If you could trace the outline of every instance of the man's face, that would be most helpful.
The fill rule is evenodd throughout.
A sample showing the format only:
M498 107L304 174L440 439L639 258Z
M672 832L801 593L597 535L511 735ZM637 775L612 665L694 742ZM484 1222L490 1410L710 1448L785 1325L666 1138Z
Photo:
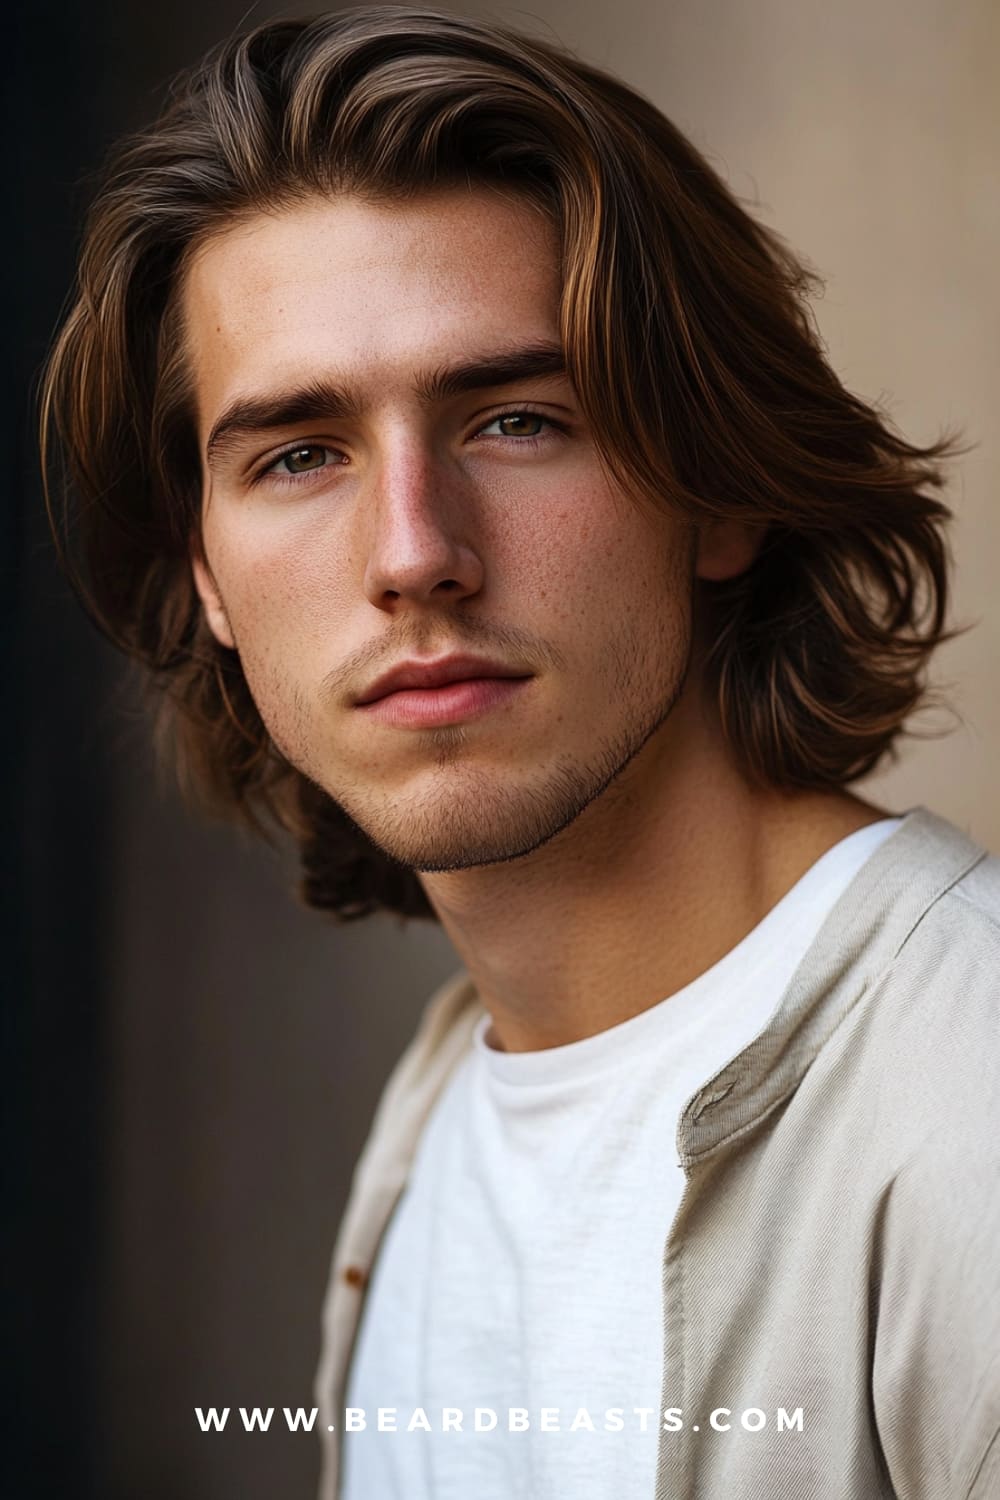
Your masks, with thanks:
M693 527L676 514L649 517L606 479L570 381L544 349L559 350L557 244L545 216L521 199L484 190L451 190L379 207L352 197L321 199L229 228L209 241L191 265L183 300L204 470L203 545L194 576L217 639L236 649L264 723L284 757L330 794L381 849L422 872L462 868L523 856L567 826L602 792L663 722L683 685L691 644ZM377 678L404 661L439 659L471 653L520 675L520 680L398 693L364 704ZM460 381L442 378L463 366L494 366Z

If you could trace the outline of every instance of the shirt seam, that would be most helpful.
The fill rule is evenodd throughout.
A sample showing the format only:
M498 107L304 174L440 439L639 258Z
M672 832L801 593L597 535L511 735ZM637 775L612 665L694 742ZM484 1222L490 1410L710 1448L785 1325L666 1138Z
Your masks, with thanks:
M987 908L977 903L965 892L959 889L956 885L945 894L952 895L983 918L996 932L1000 933L1000 919Z

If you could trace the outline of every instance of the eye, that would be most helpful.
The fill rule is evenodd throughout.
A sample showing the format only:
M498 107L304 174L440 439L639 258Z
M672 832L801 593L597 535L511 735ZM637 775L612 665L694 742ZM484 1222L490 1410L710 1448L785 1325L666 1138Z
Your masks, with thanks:
M266 472L293 475L309 473L326 467L326 457L331 454L331 450L320 443L300 446L287 451L271 464Z
M500 414L478 431L477 436L495 435L490 433L490 428L500 428L498 436L511 438L538 439L542 434L541 429L555 425L542 415L528 410ZM530 430L533 425L535 430Z

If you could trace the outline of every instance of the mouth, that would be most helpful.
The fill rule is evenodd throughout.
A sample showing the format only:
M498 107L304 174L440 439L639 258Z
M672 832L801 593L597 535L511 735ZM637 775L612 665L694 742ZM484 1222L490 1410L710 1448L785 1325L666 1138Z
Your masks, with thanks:
M358 706L360 711L375 720L395 727L426 728L458 723L483 716L490 712L510 707L531 680L531 676L487 676L483 675L456 679L430 686L400 687Z

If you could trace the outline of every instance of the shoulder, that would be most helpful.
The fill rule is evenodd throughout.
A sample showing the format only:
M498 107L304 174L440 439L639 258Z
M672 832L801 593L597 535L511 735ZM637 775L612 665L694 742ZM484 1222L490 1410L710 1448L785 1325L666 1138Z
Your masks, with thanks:
M898 1037L911 1045L913 1056L930 1069L929 1082L947 1065L973 1069L979 1089L989 1079L1000 1085L1000 857L986 853L924 909L872 982L872 998L883 1008ZM902 1063L905 1049L892 1049Z
M958 930L974 934L995 954L1000 946L1000 857L988 852L954 884L942 899L944 919Z
M880 1165L894 1176L899 1206L911 1204L924 1215L925 1235L931 1219L943 1229L975 1212L981 1224L986 1206L978 1202L987 1193L1000 1230L1000 985L1000 859L985 850L929 902L916 911L871 979L858 1009L863 1045L853 1058L867 1063L858 1069L858 1083L874 1102L873 1122L888 1151Z
M958 932L977 935L995 947L1000 941L1000 857L988 851L983 851L982 855L951 884L928 913Z
M888 950L884 948L835 1038L830 1064L846 1103L872 1128L868 1148L873 1174L882 1181L899 1172L916 1203L937 1218L942 1204L964 1194L965 1212L973 1212L976 1198L995 1191L1000 1164L1000 859L983 851L981 858L969 864L931 900L907 913Z
M942 960L957 962L964 954L971 962L995 960L1000 948L1000 857L974 843L965 835L941 818L934 818L936 830L947 830L945 836L965 856L953 878L949 878L931 901L915 913L916 920L905 934L899 949L899 957L911 963L925 960L930 947L940 947ZM923 851L917 846L910 851L907 875L912 880L918 879L921 873Z

